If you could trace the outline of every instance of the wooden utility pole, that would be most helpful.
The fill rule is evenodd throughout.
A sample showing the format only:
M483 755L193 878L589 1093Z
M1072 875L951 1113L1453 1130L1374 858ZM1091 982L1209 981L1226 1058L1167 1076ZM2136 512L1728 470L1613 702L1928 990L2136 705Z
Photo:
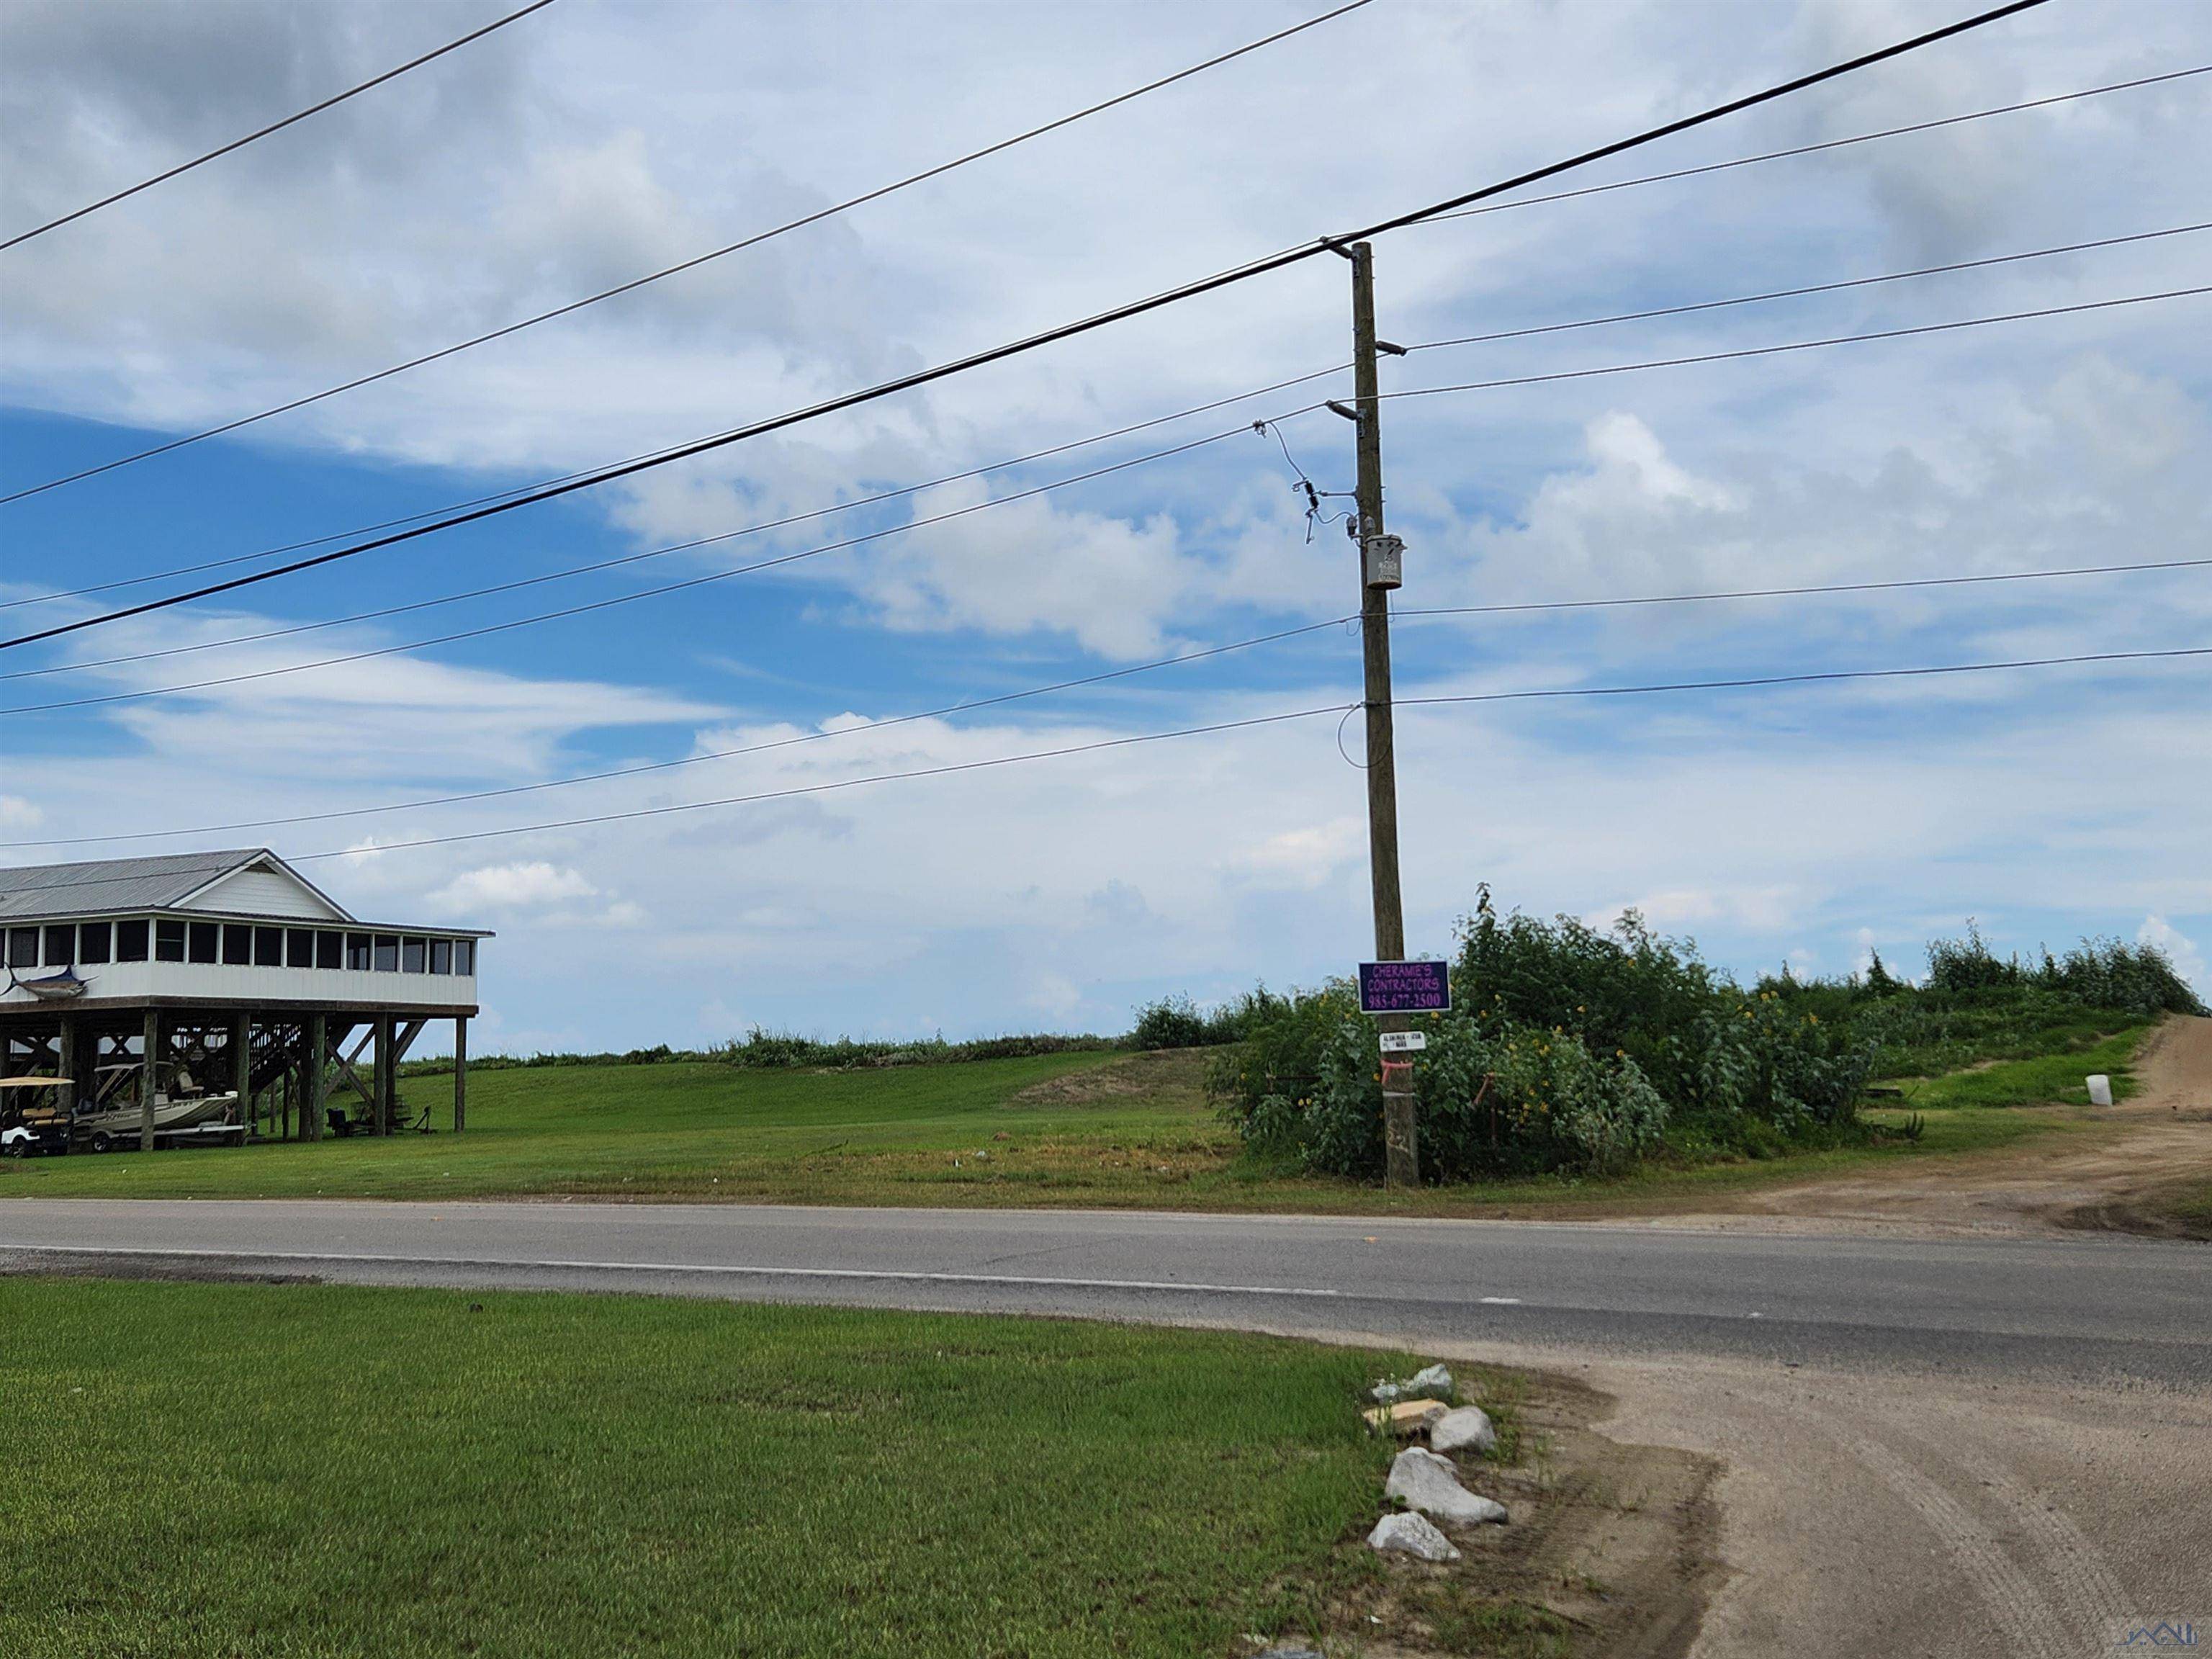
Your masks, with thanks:
M306 1032L306 1087L303 1118L308 1140L319 1141L323 1137L327 1109L326 1080L328 1042L326 1017L318 1012L308 1018Z
M141 1150L150 1153L155 1148L155 1102L161 1042L160 1017L157 1011L150 1007L144 1012L140 1094L141 1115Z
M465 1130L466 1096L468 1019L465 1017L458 1017L454 1021L453 1060L453 1130L457 1134Z
M239 1121L250 1135L255 1119L252 1073L251 1014L240 1013L234 1016L229 1034L233 1079Z
M387 1018L378 1018L374 1023L374 1122L373 1132L376 1136L388 1136L392 1132L392 1106L394 1090L393 1073L395 1067L393 1052L395 1022Z
M1342 249L1352 263L1357 448L1355 538L1360 550L1361 622L1364 675L1365 757L1376 961L1394 962L1406 959L1400 868L1388 592L1401 584L1401 549L1385 532L1371 245L1362 241ZM1415 1095L1391 1085L1405 1073L1396 1066L1385 1066L1383 1097L1387 1183L1413 1187L1419 1181ZM1407 1030L1407 1016L1376 1016L1377 1033Z

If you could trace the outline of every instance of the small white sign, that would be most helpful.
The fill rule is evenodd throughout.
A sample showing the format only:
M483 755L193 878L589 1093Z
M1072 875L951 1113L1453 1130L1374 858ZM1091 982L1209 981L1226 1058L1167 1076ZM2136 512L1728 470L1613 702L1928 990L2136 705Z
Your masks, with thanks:
M1422 1052L1426 1047L1426 1033L1417 1030L1379 1033L1380 1049L1386 1053Z

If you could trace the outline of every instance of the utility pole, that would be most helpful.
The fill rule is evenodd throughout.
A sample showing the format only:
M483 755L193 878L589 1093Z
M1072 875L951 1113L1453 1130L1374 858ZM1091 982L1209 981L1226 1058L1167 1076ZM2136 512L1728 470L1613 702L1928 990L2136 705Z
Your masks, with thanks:
M1377 350L1403 351L1378 343L1376 332L1371 244L1363 241L1346 247L1332 243L1352 264L1357 449L1355 539L1360 550L1361 623L1364 677L1365 750L1376 961L1405 960L1404 923L1401 888L1388 592L1401 583L1402 547L1384 531ZM1382 1066L1386 1182L1392 1186L1417 1186L1419 1176L1415 1095L1397 1085L1411 1068L1404 1060L1387 1060ZM1407 1030L1407 1015L1376 1015L1377 1033Z

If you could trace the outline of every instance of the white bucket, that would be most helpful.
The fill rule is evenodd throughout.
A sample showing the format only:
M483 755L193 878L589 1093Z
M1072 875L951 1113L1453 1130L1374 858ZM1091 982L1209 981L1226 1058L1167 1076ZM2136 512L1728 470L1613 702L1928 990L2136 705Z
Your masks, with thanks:
M2086 1079L2089 1102L2094 1107L2110 1107L2114 1103L2109 1075L2091 1073Z

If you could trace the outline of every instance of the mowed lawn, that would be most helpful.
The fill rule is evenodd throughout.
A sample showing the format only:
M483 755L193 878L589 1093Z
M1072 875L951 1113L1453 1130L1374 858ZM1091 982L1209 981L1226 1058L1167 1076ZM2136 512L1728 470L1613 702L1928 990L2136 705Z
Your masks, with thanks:
M1953 1153L1990 1151L2051 1135L2098 1136L2110 1131L2081 1112L1989 1110L2106 1068L2124 1088L2129 1036L2088 1054L2012 1062L1911 1088L1900 1110L1869 1113L1878 1122L1923 1119L1921 1139L1763 1160L1652 1164L1620 1179L1542 1179L1398 1192L1256 1164L1204 1097L1202 1052L1127 1055L1095 1054L847 1071L761 1071L708 1063L516 1068L471 1074L466 1133L449 1133L450 1077L408 1079L405 1098L431 1105L439 1132L249 1147L0 1160L0 1204L10 1196L455 1198L550 1195L874 1205L1139 1207L1388 1214L1604 1214L1692 1207L1744 1188Z
M1205 1104L1197 1054L1170 1055L1106 1090L1079 1085L1115 1055L1091 1053L945 1065L832 1071L750 1071L713 1062L483 1070L471 1074L466 1133L450 1134L450 1077L406 1079L405 1100L431 1105L437 1133L169 1152L40 1158L0 1167L0 1194L154 1196L437 1196L585 1193L894 1202L949 1188L1121 1188L1142 1152L1151 1176L1170 1159L1182 1170L1225 1164L1237 1143Z
M0 1462L0 1651L15 1659L239 1659L245 1656L1175 1656L1232 1653L1240 1632L1299 1628L1376 1571L1353 1541L1379 1510L1387 1449L1358 1423L1358 1390L1402 1358L1239 1335L1056 1322L738 1305L652 1298L25 1278L0 1279L0 1381L12 1422Z

